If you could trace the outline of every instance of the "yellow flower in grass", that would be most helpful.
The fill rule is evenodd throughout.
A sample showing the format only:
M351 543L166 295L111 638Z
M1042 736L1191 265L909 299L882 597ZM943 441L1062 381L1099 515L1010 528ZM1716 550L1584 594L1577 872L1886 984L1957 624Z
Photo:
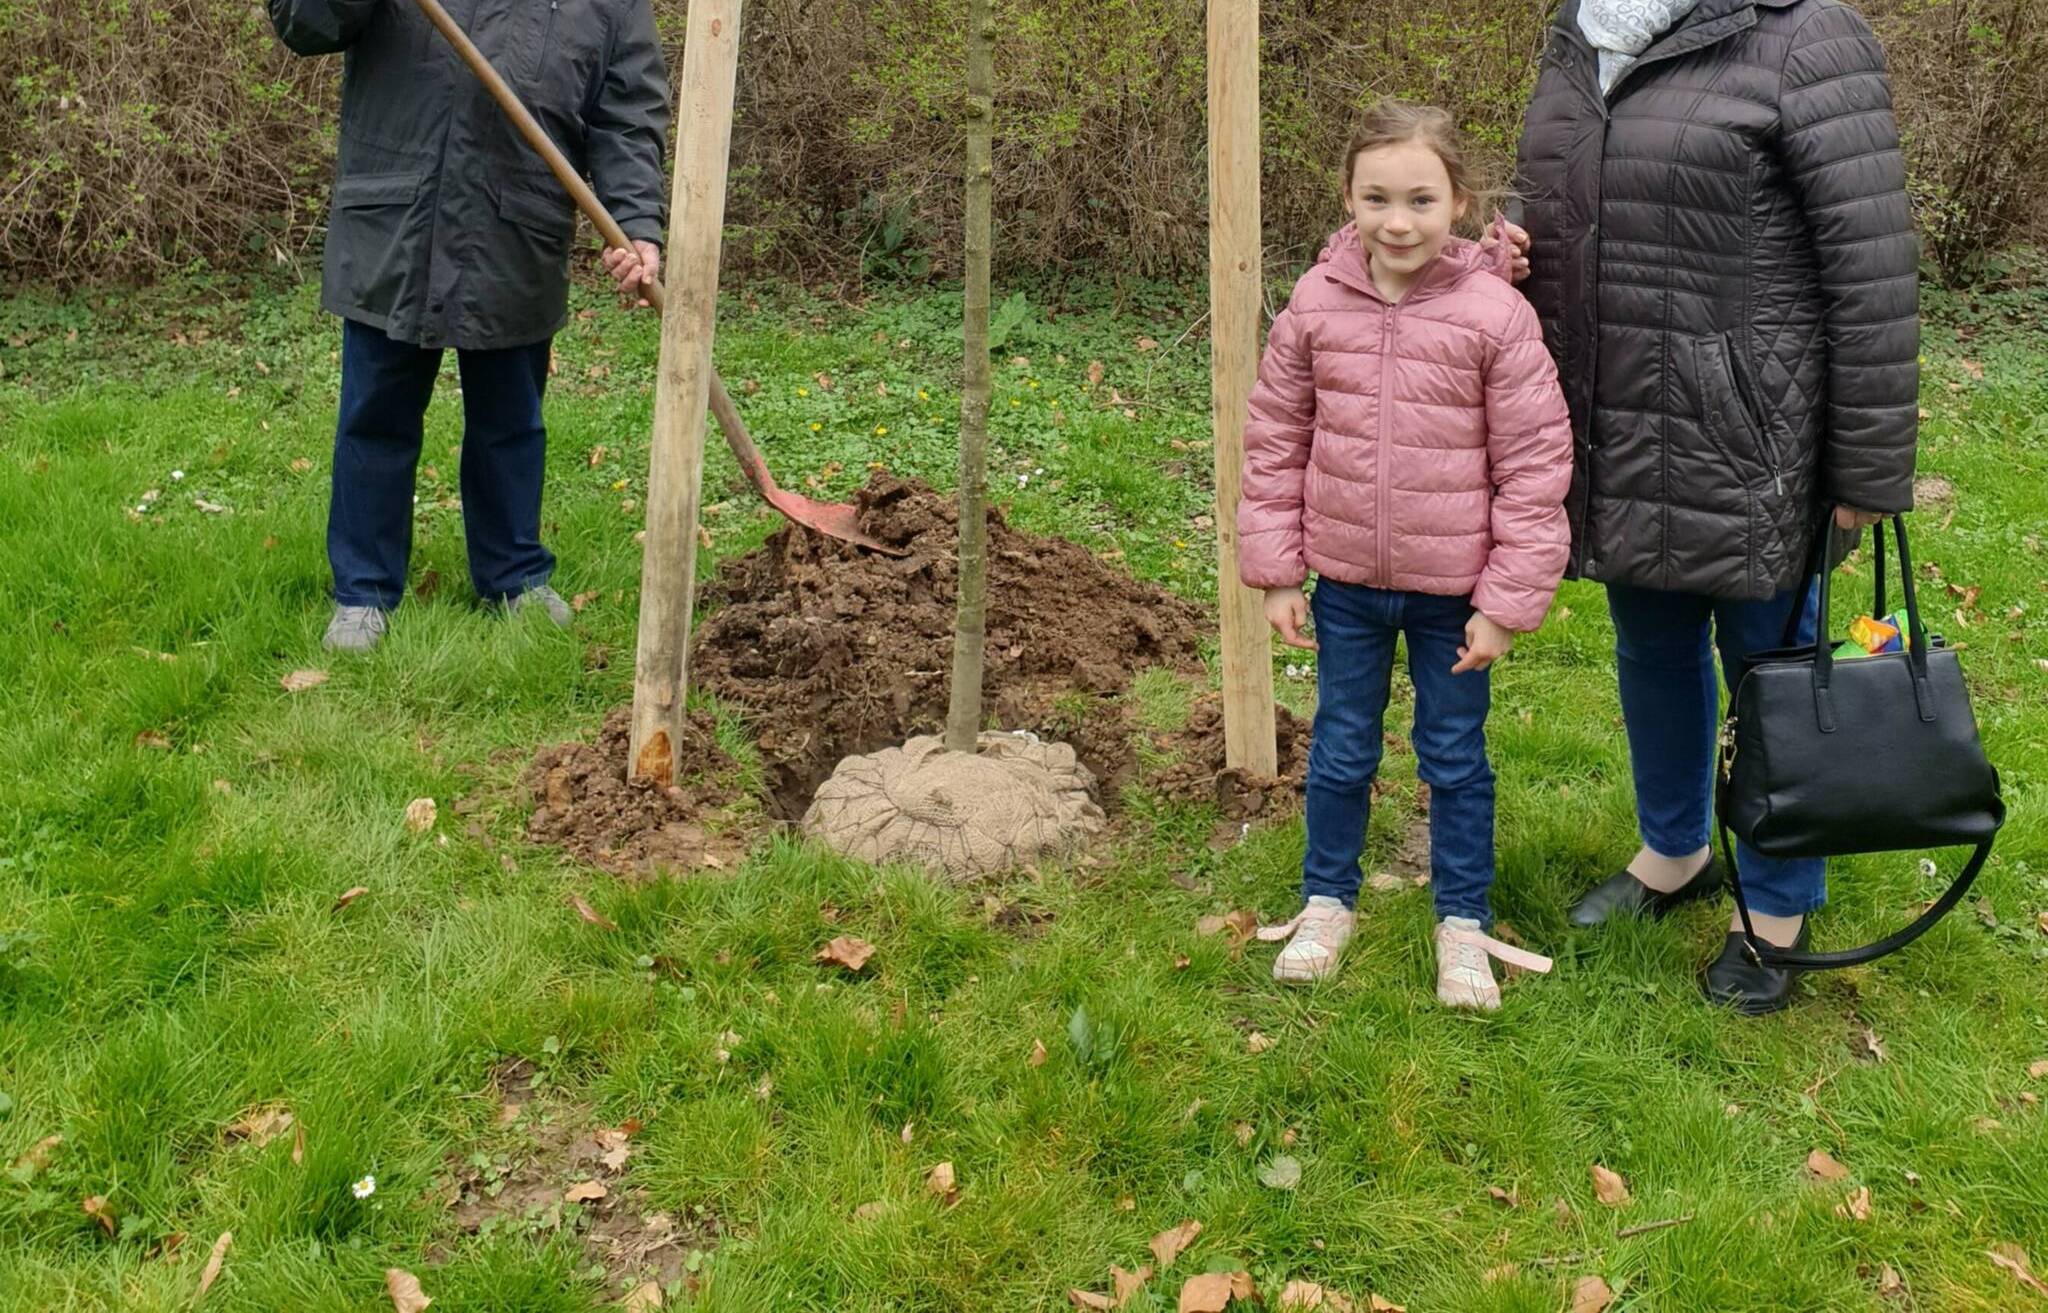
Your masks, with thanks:
M885 436L889 431L887 427L882 425L877 425L874 431L876 436Z
M808 426L812 432L820 432L822 429L822 424L818 422L813 422Z

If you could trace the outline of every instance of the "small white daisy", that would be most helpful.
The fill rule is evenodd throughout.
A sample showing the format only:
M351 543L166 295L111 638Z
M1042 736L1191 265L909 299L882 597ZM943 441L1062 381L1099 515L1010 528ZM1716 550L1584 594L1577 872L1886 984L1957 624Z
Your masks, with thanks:
M181 469L174 469L171 473L170 477L175 481L181 481L185 476L185 472Z
M351 1189L355 1198L359 1200L367 1198L376 1191L376 1181L374 1175L368 1175L353 1183Z

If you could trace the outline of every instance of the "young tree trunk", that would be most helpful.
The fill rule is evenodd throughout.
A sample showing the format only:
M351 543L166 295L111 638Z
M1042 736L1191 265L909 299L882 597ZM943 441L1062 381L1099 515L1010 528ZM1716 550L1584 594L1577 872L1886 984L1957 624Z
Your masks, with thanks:
M989 278L991 233L992 127L992 43L996 31L987 0L967 0L967 98L965 209L964 383L961 408L957 601L954 650L945 745L950 751L975 751L981 722L986 620L986 456L988 417L992 391L989 345Z

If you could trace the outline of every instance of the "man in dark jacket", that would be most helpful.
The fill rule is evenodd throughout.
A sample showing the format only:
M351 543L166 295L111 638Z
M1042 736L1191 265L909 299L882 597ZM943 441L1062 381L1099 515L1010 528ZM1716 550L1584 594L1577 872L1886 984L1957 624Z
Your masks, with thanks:
M328 536L336 608L324 640L332 648L366 651L378 642L405 589L422 422L445 347L457 349L465 411L460 487L472 583L481 599L515 609L535 604L566 625L570 610L549 584L555 558L539 540L545 436L541 414L552 337L566 318L569 253L577 219L571 200L412 0L267 0L271 20L283 43L301 55L345 54L338 156L323 268L323 307L344 319L340 400ZM445 6L591 183L635 245L634 253L608 252L606 264L624 291L654 282L665 217L664 143L669 121L669 92L649 0L444 0Z
M1910 507L1917 431L1917 249L1882 50L1864 19L1840 0L1566 0L1551 33L1521 139L1519 192L1528 236L1526 293L1538 311L1568 399L1575 436L1571 573L1607 583L1643 843L1637 857L1573 908L1573 921L1590 926L1616 914L1654 913L1718 890L1724 878L1706 845L1717 716L1713 645L1732 689L1754 652L1815 629L1807 604L1811 546L1830 516L1845 531ZM1773 861L1740 850L1742 885L1767 939L1804 943L1806 916L1826 899L1822 863ZM1750 965L1732 933L1705 981L1710 996L1746 1011L1767 1011L1788 1001L1793 975Z

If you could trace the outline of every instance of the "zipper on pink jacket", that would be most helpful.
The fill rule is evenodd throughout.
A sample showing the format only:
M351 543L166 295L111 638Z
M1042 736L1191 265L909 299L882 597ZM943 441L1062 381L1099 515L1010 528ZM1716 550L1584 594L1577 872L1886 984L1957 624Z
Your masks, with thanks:
M1376 488L1377 506L1376 527L1378 570L1376 586L1391 590L1389 513L1390 509L1389 470L1390 414L1393 398L1392 394L1395 329L1400 307L1396 302L1389 304L1384 315L1381 347L1382 363L1376 443Z

